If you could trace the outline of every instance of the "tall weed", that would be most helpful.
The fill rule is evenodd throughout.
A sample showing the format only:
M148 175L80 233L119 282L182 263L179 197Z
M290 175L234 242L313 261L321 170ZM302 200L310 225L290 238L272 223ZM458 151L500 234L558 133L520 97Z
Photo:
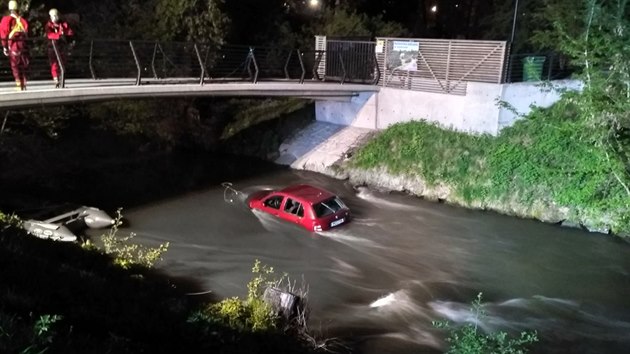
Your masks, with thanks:
M121 209L118 209L112 226L107 233L101 236L101 245L100 249L106 254L112 256L114 263L125 269L128 269L133 266L141 266L151 268L162 259L162 255L168 250L169 243L161 244L157 247L150 247L130 242L135 236L134 232L126 236L118 236L117 234L122 223L122 218ZM100 248L88 240L82 244L82 247L87 249Z
M472 302L471 313L473 317L471 321L459 327L453 327L448 321L433 321L434 327L448 330L448 337L445 339L448 345L447 354L524 354L528 352L528 346L538 341L537 333L534 331L527 331L521 332L519 336L515 338L509 337L508 333L501 331L490 333L485 333L480 329L478 325L486 315L482 305L482 295L480 292L476 299Z
M252 269L254 276L247 285L248 291L247 299L242 300L237 297L227 298L215 304L208 305L203 314L207 320L215 321L241 331L266 331L275 330L277 327L278 316L275 314L270 305L263 300L263 292L265 287L270 285L277 281L272 278L274 271L272 267L263 264L257 259Z

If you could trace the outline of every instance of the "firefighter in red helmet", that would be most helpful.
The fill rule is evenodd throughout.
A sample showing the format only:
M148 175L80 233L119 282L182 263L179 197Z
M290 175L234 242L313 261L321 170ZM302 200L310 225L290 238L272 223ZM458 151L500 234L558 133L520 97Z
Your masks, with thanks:
M9 57L11 68L18 90L26 90L26 73L28 69L29 61L28 50L26 41L28 37L28 22L20 16L17 1L12 1L8 2L9 15L3 17L0 21L0 40L2 44L4 55Z
M49 20L46 24L45 28L47 38L49 39L48 54L51 70L51 74L56 88L60 88L60 83L59 79L61 75L61 67L65 69L68 46L73 39L74 33L72 29L66 21L61 20L57 9L54 8L49 11ZM54 42L55 47L53 47L53 40ZM55 53L55 48L58 50Z

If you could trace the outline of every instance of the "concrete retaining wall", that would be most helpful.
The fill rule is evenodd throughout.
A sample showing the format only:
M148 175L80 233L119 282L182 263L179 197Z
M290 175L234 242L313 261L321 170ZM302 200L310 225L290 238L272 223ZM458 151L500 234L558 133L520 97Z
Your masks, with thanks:
M518 119L522 116L527 115L531 110L531 106L544 107L548 107L559 100L562 90L581 90L583 85L581 81L573 80L559 80L557 81L552 81L549 86L541 86L540 83L531 83L527 82L507 84L502 85L503 89L502 100L509 103L513 110L504 108L500 110L499 114L498 123L499 130L505 127L510 126Z
M581 89L580 81L552 81L554 89L541 87L540 83L495 84L468 82L466 95L462 96L382 87L378 93L362 93L348 102L316 101L316 120L364 128L383 129L395 123L424 119L455 130L474 133L487 133L495 135L503 128L511 125L516 120L530 112L532 105L548 107L560 98L558 88ZM498 104L504 100L512 109L503 108Z

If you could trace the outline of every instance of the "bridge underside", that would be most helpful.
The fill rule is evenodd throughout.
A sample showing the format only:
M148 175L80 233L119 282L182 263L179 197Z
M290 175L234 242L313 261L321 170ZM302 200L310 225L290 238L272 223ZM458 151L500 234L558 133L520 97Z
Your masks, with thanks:
M24 108L55 104L65 104L141 98L178 97L211 96L247 97L289 97L320 100L348 101L362 92L376 92L380 89L376 86L356 84L346 84L319 82L306 82L302 84L296 81L289 81L261 82L255 83L247 82L205 83L201 85L197 79L186 79L158 80L152 81L143 79L142 85L135 85L135 79L107 79L99 80L78 79L66 81L66 87L62 89L54 89L51 81L33 81L28 83L27 91L16 91L12 83L0 83L0 108L9 109Z

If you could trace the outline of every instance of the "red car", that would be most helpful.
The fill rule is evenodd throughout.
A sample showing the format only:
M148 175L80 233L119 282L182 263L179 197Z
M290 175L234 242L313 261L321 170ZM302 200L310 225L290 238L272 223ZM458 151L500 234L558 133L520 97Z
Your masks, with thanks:
M249 200L249 207L255 209L265 212L291 222L298 224L311 231L323 231L343 224L348 222L350 218L350 211L340 198L328 191L312 186L303 184L288 187L278 191L263 191L253 194Z

